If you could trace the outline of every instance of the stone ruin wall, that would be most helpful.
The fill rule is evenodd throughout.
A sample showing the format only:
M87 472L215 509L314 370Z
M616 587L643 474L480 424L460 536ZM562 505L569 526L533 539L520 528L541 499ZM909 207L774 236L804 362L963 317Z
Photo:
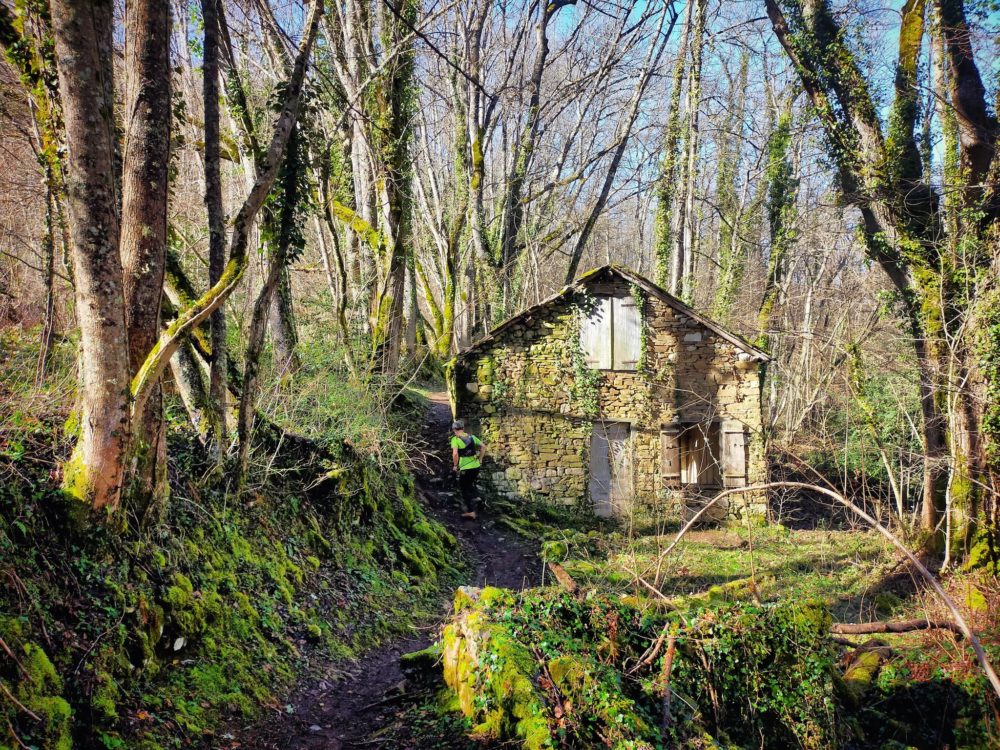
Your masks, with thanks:
M646 344L642 372L597 372L596 389L579 385L587 379L579 348L579 305L585 298L580 294L553 302L514 323L456 362L451 384L456 411L487 444L489 457L483 471L487 490L514 500L529 498L557 505L590 508L588 494L590 437L594 420L630 422L634 496L637 507L648 507L679 492L663 490L660 474L660 426L667 423L722 417L742 421L748 428L749 446L747 468L749 483L764 481L766 474L761 433L759 364L734 345L657 298L646 296L643 313ZM629 285L619 281L615 294L630 294Z

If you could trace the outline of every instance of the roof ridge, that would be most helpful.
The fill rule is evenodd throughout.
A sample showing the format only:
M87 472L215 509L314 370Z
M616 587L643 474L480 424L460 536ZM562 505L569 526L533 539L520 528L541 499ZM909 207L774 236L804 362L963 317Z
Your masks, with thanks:
M556 293L525 309L505 319L486 334L462 349L455 355L455 359L461 358L479 348L484 344L495 339L497 335L510 326L577 289L603 272L610 272L616 274L624 280L635 284L657 297L678 311L692 318L713 332L762 361L768 361L772 358L768 353L752 344L740 335L730 331L719 323L702 314L647 278L628 268L616 263L609 263L582 273L572 282L564 286Z

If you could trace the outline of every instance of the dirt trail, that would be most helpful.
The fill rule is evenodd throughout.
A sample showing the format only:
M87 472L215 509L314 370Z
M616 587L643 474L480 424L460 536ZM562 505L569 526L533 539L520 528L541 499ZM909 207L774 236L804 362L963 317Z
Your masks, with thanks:
M378 743L368 739L391 721L400 704L406 700L405 681L399 667L399 658L402 654L428 647L437 637L442 623L450 608L450 599L442 601L441 621L428 623L421 633L379 646L346 669L341 665L329 668L327 677L306 683L288 700L293 711L274 714L241 738L240 746L281 750L317 749L334 750L368 747ZM416 471L418 493L431 515L442 523L457 537L473 567L465 584L478 586L489 585L518 589L532 584L540 574L536 544L522 538L500 525L485 511L476 522L462 519L451 483L446 479L449 459L447 447L451 415L446 393L432 394L424 436L428 458L427 466Z

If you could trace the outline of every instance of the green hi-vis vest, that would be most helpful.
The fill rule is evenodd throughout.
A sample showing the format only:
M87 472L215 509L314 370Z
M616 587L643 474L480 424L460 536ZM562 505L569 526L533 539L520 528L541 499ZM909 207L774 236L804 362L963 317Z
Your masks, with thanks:
M450 443L452 448L458 449L459 455L459 471L470 469L479 468L481 465L478 455L479 448L482 444L478 437L467 434L464 439L457 436L453 436Z

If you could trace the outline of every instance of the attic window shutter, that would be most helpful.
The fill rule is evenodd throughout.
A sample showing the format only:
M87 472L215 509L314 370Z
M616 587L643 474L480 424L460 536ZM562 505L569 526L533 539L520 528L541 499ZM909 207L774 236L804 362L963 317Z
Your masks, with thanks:
M637 369L640 356L641 344L641 320L640 311L632 297L613 297L614 307L614 331L613 342L614 348L613 369L620 370L633 371Z
M734 420L727 420L722 423L721 450L721 459L723 471L723 486L728 487L742 487L747 485L747 444L745 427L741 422Z
M661 474L664 486L668 489L675 489L681 486L680 434L680 426L675 424L665 425L661 428Z
M611 331L612 309L612 301L610 297L595 297L594 306L590 314L581 321L581 347L586 365L591 368L598 369L610 369L612 365L612 340Z

